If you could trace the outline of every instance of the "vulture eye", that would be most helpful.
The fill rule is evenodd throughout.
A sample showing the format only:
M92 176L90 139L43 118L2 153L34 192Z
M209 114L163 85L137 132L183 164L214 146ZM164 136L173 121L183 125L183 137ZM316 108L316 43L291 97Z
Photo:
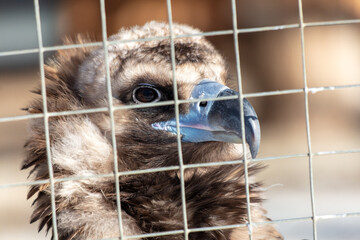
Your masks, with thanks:
M150 85L138 85L133 91L132 97L134 102L139 103L143 103L158 102L161 98L162 95L160 91L154 87Z

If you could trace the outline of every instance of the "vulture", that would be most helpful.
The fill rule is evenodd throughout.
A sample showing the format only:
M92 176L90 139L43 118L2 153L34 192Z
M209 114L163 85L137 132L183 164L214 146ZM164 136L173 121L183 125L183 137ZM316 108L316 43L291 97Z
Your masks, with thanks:
M175 166L179 166L178 133L181 139L181 152L183 165L218 162L255 158L258 151L260 140L260 125L255 111L247 99L243 100L243 114L240 113L240 99L228 97L219 102L213 98L225 96L238 96L238 93L225 85L229 76L224 58L205 38L199 35L200 31L187 25L173 24L173 35L197 35L190 37L174 38L175 75L177 84L177 99L182 100L199 99L180 103L178 108L173 104L158 104L163 101L175 101L169 24L153 21L141 26L121 30L110 38L107 56L103 47L86 47L61 50L45 65L46 101L48 112L57 112L109 107L105 55L109 64L112 100L113 106L128 106L112 111L113 119L108 111L52 116L48 118L50 150L54 179L60 179L83 176L75 180L54 181L54 196L51 196L50 182L30 186L27 198L35 197L31 222L39 222L39 230L53 231L51 200L54 197L58 238L64 240L119 238L120 234L118 209L121 213L123 236L157 233L184 229L184 220L182 194L182 180L184 185L187 228L220 227L209 231L190 231L188 239L219 239L240 240L249 238L246 191L244 164L219 165L197 168L185 168L183 175L179 169L157 172L149 172L138 174L120 174L117 186L113 175L109 177L115 170L121 172ZM44 123L43 118L35 118L30 121L29 136L25 144L26 157L21 169L31 169L30 176L35 180L49 180ZM248 164L251 222L268 222L266 211L262 206L262 185L254 180L254 175L263 167L256 164ZM271 223L264 223L252 227L252 239L261 240L284 239ZM44 112L42 100L39 96L25 108L31 114ZM154 236L141 239L185 239L184 232L179 234ZM90 38L79 36L75 39L66 41L80 44L90 42ZM242 138L240 115L244 118L245 139ZM137 104L159 103L155 106L143 107ZM150 38L150 41L116 41ZM114 169L114 153L117 157L118 169ZM117 189L120 194L120 208L117 204ZM112 122L116 141L112 141ZM226 225L239 225L232 228L220 228ZM178 129L176 125L176 108L178 112ZM242 144L246 144L246 153ZM39 95L41 90L34 90Z

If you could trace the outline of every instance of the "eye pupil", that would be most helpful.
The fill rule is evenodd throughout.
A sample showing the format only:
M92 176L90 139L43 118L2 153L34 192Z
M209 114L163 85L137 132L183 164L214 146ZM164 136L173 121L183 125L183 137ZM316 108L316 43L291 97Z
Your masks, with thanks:
M142 88L137 91L136 96L137 99L142 102L150 102L154 100L156 96L156 92L152 89L148 88Z
M139 86L134 90L133 95L133 100L137 103L145 103L156 102L160 100L161 96L160 92L156 89L152 87L148 86Z

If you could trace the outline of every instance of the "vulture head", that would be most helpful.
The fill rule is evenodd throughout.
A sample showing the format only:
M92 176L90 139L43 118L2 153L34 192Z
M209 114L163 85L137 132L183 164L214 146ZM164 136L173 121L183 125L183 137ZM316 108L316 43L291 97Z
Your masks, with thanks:
M110 74L112 102L114 107L121 106L113 112L113 118L116 146L114 152L112 137L112 119L108 111L50 117L48 121L52 167L55 180L54 186L58 239L100 239L120 236L118 209L121 209L123 236L162 232L184 229L184 215L182 211L181 184L182 176L185 184L186 223L189 229L248 223L244 166L240 164L195 168L186 168L183 175L177 170L131 174L122 174L119 178L121 208L117 207L117 201L115 179L105 175L114 172L114 153L117 157L118 172L122 172L179 165L179 157L177 135L181 140L181 156L184 164L229 161L255 157L258 151L260 139L260 125L255 111L247 99L243 100L243 114L237 97L238 93L225 85L228 75L224 59L204 37L183 37L174 39L174 57L176 69L172 70L172 63L169 25L165 23L150 22L143 26L121 30L109 39L107 58ZM104 48L85 47L60 51L45 67L47 106L49 112L67 111L108 107L107 74ZM36 118L30 122L30 135L25 145L26 157L22 169L32 168L30 175L36 180L49 179L43 119ZM39 231L45 227L49 231L52 227L51 189L48 183L31 186L28 197L36 196L31 222L39 221ZM190 232L189 239L248 239L248 227L235 227L215 230ZM252 222L270 221L261 205L261 190L259 182L251 181L249 185ZM283 239L271 224L260 224L252 230L253 239ZM173 24L174 35L199 34L198 30L185 25ZM36 99L26 109L31 113L43 113L42 99ZM184 234L153 237L153 239L184 239ZM255 174L261 167L251 164L248 169L249 175ZM131 42L122 40L154 38L159 40ZM87 38L77 37L76 43L89 42ZM244 119L244 135L242 131L240 117ZM75 176L82 176L77 180L65 180ZM217 101L213 99L227 96L225 100ZM175 105L179 99L177 119ZM247 153L244 153L242 144L246 144ZM173 84L174 74L176 79L176 89Z

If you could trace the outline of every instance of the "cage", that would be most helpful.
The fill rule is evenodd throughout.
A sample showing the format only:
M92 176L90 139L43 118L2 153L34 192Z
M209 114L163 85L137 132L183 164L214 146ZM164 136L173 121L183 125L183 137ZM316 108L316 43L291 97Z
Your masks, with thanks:
M44 232L38 234L36 224L28 224L31 213L30 202L25 200L28 186L42 184L45 180L26 180L27 173L19 170L23 157L22 146L26 138L26 127L30 119L43 119L46 133L47 154L51 156L47 122L49 117L105 111L122 111L110 103L108 108L79 110L70 112L48 112L45 108L44 113L28 115L19 110L35 97L28 91L40 85L43 92L45 85L44 67L47 59L57 51L89 46L98 46L107 49L112 43L107 38L120 27L144 23L150 20L166 21L171 28L174 22L182 22L202 29L204 35L226 56L234 80L229 83L240 92L239 102L248 97L258 111L263 133L260 153L257 158L214 164L245 164L259 162L269 166L257 177L264 181L266 200L264 204L272 223L276 224L285 239L357 239L359 235L360 197L358 173L360 151L359 106L360 48L358 44L360 36L360 4L356 1L310 1L302 0L279 3L275 1L218 1L214 0L188 1L173 0L153 1L113 1L109 0L91 1L59 1L49 2L34 0L34 2L24 1L1 1L0 6L0 29L2 37L0 48L0 193L0 239L48 239ZM182 234L187 238L188 234L196 232L238 227L234 226L222 226L192 229L187 227L185 205L183 205L184 228L176 231L146 234L139 236L118 236L124 239ZM211 164L185 165L179 153L179 166L105 174L101 177L117 178L126 175L175 170L182 172L190 168L210 166ZM60 43L62 38L80 32L93 34L100 40L85 44L68 45ZM49 164L49 179L45 181L52 186L56 183L81 179L85 176L78 176L68 179L57 179L52 176L52 164ZM270 222L253 222L250 218L247 224L249 239L253 239L252 227ZM107 88L111 90L108 63L106 60L107 75ZM180 197L185 201L184 180ZM180 37L171 33L168 37L171 41ZM116 196L119 210L120 194L117 190ZM56 209L54 196L51 200L52 209ZM56 226L56 215L53 210L53 225ZM115 130L113 125L111 132L115 143ZM174 103L176 107L182 102L175 98ZM54 238L57 239L57 228L54 226ZM42 93L44 107L47 99ZM175 68L174 55L171 66ZM113 162L117 170L116 156ZM248 198L247 206L252 205Z

